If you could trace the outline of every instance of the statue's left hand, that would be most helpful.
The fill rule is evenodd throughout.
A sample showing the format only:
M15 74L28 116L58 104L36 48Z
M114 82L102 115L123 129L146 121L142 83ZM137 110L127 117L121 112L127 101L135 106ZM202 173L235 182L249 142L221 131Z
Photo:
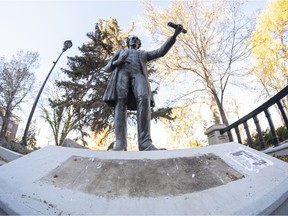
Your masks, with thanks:
M112 65L117 67L118 66L122 65L123 63L124 65L124 61L118 60L117 60L113 62Z
M117 60L112 63L113 66L119 66L127 62L124 60L126 59L128 55L128 51L123 51Z

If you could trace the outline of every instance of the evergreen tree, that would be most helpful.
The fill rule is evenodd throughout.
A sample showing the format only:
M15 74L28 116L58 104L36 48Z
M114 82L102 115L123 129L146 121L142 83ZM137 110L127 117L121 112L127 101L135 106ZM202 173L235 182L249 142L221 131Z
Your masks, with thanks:
M73 106L74 118L78 121L75 129L81 133L82 140L84 141L84 137L88 135L86 130L92 130L97 133L111 124L112 109L107 106L102 100L102 97L108 82L109 76L102 71L103 66L107 63L107 61L116 49L123 48L125 47L124 38L126 38L133 28L125 32L122 32L119 27L116 19L112 18L107 21L101 20L96 24L94 32L86 33L89 40L87 43L78 48L82 56L68 57L68 65L69 69L61 69L68 76L68 80L57 82L57 86L62 89L64 89L65 94L63 94L61 99L50 101L51 107L60 109L66 107Z
M102 99L103 95L108 83L110 75L105 73L102 69L107 63L117 49L126 49L126 39L135 26L132 24L131 28L126 31L120 30L116 19L111 18L108 20L99 20L95 27L95 31L86 34L90 41L78 48L82 55L68 58L68 65L69 69L61 69L68 76L68 80L57 82L57 86L65 93L61 95L60 99L54 100L50 98L50 104L54 109L61 110L64 108L73 107L71 121L75 122L73 130L77 130L81 135L81 140L85 143L85 138L92 130L94 135L103 132L107 133L107 128L111 133L113 130L113 113L114 109L108 106ZM160 117L169 118L169 113L171 112L171 108L162 108L155 111L153 117L158 118ZM130 123L135 124L135 118L132 117L134 113L130 113ZM151 74L157 71L151 66L149 70ZM156 93L157 89L153 92Z

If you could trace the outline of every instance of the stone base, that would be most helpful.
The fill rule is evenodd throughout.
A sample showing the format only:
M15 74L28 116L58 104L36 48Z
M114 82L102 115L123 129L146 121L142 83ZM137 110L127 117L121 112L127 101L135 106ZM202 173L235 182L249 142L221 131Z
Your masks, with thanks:
M132 215L151 215L214 214L238 214L254 215L259 214L276 214L287 213L288 187L288 164L270 156L236 143L226 143L218 145L192 149L140 152L92 151L94 150L49 146L6 164L0 167L0 208L8 214L19 214L23 215L40 214L74 215L78 214L103 215L111 214Z

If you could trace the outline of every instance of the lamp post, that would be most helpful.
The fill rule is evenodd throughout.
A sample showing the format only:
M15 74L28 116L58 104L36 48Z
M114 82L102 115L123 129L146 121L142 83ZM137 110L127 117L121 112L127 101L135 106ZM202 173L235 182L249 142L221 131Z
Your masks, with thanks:
M66 40L64 43L64 45L62 51L56 61L53 62L53 65L39 91L32 108L25 128L24 134L20 143L25 146L27 145L27 136L30 124L36 107L41 94L48 79L55 66L62 55L66 50L72 47L72 45L73 45L71 40Z

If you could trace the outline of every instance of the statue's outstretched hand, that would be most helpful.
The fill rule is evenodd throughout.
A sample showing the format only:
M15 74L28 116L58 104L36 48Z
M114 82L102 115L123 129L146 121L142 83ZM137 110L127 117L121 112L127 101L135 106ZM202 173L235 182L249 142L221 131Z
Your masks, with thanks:
M177 37L181 32L185 34L187 33L187 30L182 27L184 26L180 24L176 24L172 22L168 22L167 25L170 27L175 29L174 35L172 36Z
M175 29L174 35L175 37L179 35L183 30L183 26L180 24L179 23Z

